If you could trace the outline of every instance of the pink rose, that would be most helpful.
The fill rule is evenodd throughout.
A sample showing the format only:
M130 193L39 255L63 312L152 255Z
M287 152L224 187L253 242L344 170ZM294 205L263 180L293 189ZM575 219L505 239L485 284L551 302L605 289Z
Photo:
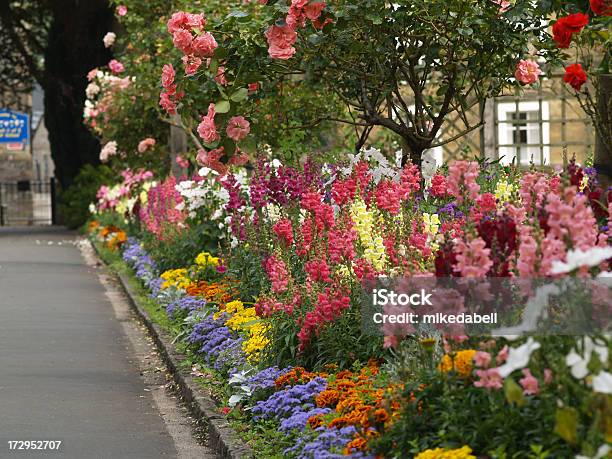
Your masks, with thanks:
M289 59L295 54L296 50L292 45L294 44L297 38L297 33L289 25L282 26L272 25L265 34L269 45L268 51L271 58L276 59Z
M217 71L217 73L215 77L215 81L219 84L223 86L224 86L228 85L228 81L225 75L225 70L224 66L220 66Z
M180 167L185 169L188 168L190 163L189 162L187 159L180 155L179 154L176 158L176 162Z
M175 71L172 64L166 64L163 66L162 73L162 80L161 78L162 86L166 89L173 85L175 77Z
M213 35L207 32L202 35L194 39L192 45L193 53L198 56L205 57L213 57L214 52L218 45Z
M109 67L112 72L116 74L123 72L125 69L124 65L120 62L115 59L112 59L108 64Z
M92 81L97 75L98 70L96 67L88 72L87 77L88 81Z
M538 381L531 373L530 368L524 368L522 371L524 377L518 381L524 390L524 394L529 395L537 395L539 392L539 386Z
M202 64L202 59L196 56L192 55L185 55L182 59L183 64L185 69L185 75L194 75L199 68Z
M201 121L197 128L198 133L203 140L208 144L214 143L216 141L220 140L220 136L217 131L214 121L215 113L215 104L211 103L209 106L208 112L206 116L203 116Z
M494 0L494 2L500 6L499 10L499 14L502 14L509 10L510 6L511 6L511 2L507 0Z
M176 112L177 104L171 99L169 94L167 92L163 92L160 94L160 98L159 105L169 114L176 114Z
M124 5L119 5L117 8L117 14L122 17L126 15L128 11L127 7Z
M203 166L208 167L218 172L220 176L224 176L228 172L228 167L219 160L224 154L224 146L207 152L204 150L199 150L197 155L196 160L199 164Z
M187 54L191 53L192 49L193 37L191 33L186 30L181 29L173 33L173 43L175 47L183 52L183 53Z
M474 355L473 359L476 366L480 368L487 368L489 365L491 361L491 354L487 352L479 351Z
M249 134L250 130L250 124L244 117L240 116L235 116L230 119L227 126L226 132L229 138L237 142L243 139Z
M268 1L269 0L258 0L258 3L262 5L267 5Z
M188 13L187 16L186 25L192 29L203 29L205 25L206 22L204 14L192 14Z
M528 60L520 60L517 65L515 73L515 78L520 82L524 84L529 85L535 83L538 79L542 72L537 62Z
M139 142L137 149L139 153L144 153L156 144L156 140L152 138L147 138Z
M318 19L321 16L322 12L326 5L327 4L323 1L317 2L310 3L304 7L304 13L309 20L314 21Z
M173 34L179 30L184 29L189 21L187 13L181 11L173 14L171 18L167 21L167 29L170 34Z

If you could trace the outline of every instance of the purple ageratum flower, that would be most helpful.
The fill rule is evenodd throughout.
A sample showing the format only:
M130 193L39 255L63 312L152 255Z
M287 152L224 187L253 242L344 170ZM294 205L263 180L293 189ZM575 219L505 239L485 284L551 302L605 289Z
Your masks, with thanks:
M290 432L294 430L304 430L310 417L318 415L324 415L330 413L332 410L329 408L316 408L306 411L297 411L287 418L281 421L279 430L285 432Z
M353 426L349 426L339 429L329 429L325 427L320 427L299 437L294 446L284 451L285 454L294 456L300 459L338 459L348 457L343 454L343 450L346 446L354 437L356 430ZM349 457L362 459L375 457L363 454L364 453L354 453Z
M294 386L290 386L273 394L266 400L257 402L252 410L255 419L285 418L302 412L306 412L315 409L314 398L324 390L327 386L327 381L323 378L317 377L307 383Z
M187 295L175 301L170 302L166 307L166 311L168 316L172 317L179 312L192 312L201 309L205 307L207 303L205 299Z
M276 379L290 371L292 367L288 367L282 370L275 366L267 368L248 378L244 383L244 385L248 386L251 391L260 390L265 390L274 388Z

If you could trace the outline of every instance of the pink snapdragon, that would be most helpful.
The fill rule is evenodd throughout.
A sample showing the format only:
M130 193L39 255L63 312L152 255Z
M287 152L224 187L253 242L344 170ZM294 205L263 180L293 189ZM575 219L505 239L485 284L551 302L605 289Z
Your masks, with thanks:
M272 291L275 293L282 293L286 291L289 283L289 273L283 260L273 255L268 258L264 263L264 267L272 286Z
M482 351L478 351L474 356L473 359L476 366L480 368L488 368L491 362L492 358L490 353Z
M485 242L482 238L478 237L467 243L461 239L456 244L454 249L457 262L454 270L459 273L464 277L485 277L487 273L493 265L490 256L491 249L487 248Z
M244 117L240 116L234 116L229 120L226 131L228 137L236 142L240 141L247 137L250 131L250 123Z
M480 379L474 382L475 387L490 389L501 389L503 386L503 379L499 373L497 368L492 368L484 370L477 370L476 374Z
M515 72L515 78L520 82L526 85L529 85L534 83L538 80L540 75L543 73L538 63L534 61L528 60L520 60L517 65Z
M522 369L522 373L524 377L519 380L519 384L523 387L524 393L526 395L537 395L539 392L539 385L538 381L532 374L529 368Z
M447 182L449 191L456 199L459 204L463 203L466 195L470 200L474 200L479 196L480 186L476 182L479 172L479 166L477 162L463 161L456 161L449 166L449 170Z

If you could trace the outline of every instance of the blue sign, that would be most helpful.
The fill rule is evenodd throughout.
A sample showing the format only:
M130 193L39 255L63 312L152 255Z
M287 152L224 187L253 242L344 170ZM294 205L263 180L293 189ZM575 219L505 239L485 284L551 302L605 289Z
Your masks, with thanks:
M0 143L28 143L29 139L29 130L30 126L29 121L29 116L26 114L13 111L0 109Z

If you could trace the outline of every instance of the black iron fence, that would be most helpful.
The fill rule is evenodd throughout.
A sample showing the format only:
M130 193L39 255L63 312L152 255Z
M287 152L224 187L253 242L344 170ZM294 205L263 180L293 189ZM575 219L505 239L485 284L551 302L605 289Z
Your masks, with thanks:
M55 181L52 177L49 181L32 181L0 182L0 226L45 225L51 225L56 223L56 192Z

